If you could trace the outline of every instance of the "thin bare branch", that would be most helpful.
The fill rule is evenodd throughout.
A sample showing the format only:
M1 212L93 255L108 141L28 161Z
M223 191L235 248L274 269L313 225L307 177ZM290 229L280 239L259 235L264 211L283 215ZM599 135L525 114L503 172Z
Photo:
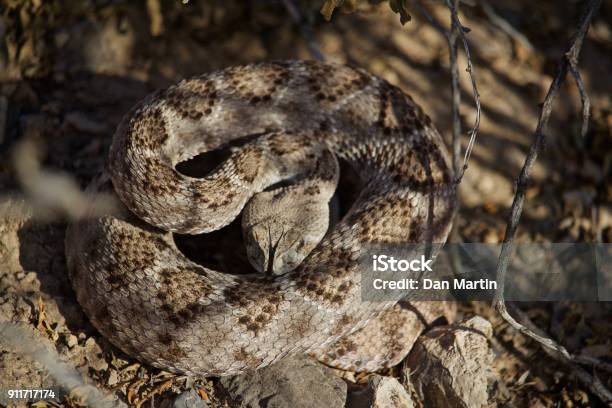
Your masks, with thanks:
M495 305L496 309L508 324L518 331L534 340L545 347L549 355L553 355L556 360L560 360L566 362L570 362L572 358L568 351L562 346L558 344L544 333L538 334L529 328L515 320L507 310L505 301L497 302L496 300Z
M516 193L511 208L511 213L507 225L497 270L498 290L496 297L496 302L503 299L505 276L514 237L522 211L526 190L530 177L532 168L544 140L543 130L549 119L551 113L553 101L566 75L569 59L577 60L581 45L595 11L599 6L601 0L591 0L587 13L583 18L576 36L570 49L564 59L560 62L558 72L551 85L542 106L538 123L535 132L534 139L517 180Z
M472 152L476 137L478 133L480 124L481 112L480 96L477 88L475 76L475 71L473 66L469 48L465 35L469 30L462 26L458 16L458 0L454 0L452 4L450 0L446 0L446 3L451 12L452 30L450 31L456 32L463 45L466 56L467 64L466 72L468 72L471 82L473 93L474 102L476 107L476 114L474 126L468 133L469 137L469 141L465 151L463 165L459 173L456 173L456 184L460 183L464 174L468 167L468 163Z
M438 22L419 1L413 0L413 4L435 29L441 33L446 39L448 43L451 72L452 114L453 119L452 132L452 153L453 167L456 177L456 184L460 182L468 166L469 160L480 125L481 109L480 98L476 83L475 73L467 41L464 34L470 31L461 25L458 15L459 0L446 0L446 4L450 11L451 21L451 30L447 29ZM461 126L460 109L461 99L459 81L459 73L457 59L457 40L461 40L466 55L467 63L466 71L470 76L476 109L476 117L474 127L467 133L470 137L464 156L463 166L460 161L461 151Z
M454 175L458 175L461 167L460 159L461 151L461 122L460 113L461 95L459 83L459 71L457 61L457 41L460 29L451 13L451 29L447 34L447 38L449 50L449 57L451 68L451 82L452 104L453 131L452 134L452 154ZM459 0L454 0L452 7L458 7Z
M578 30L574 36L569 50L559 64L558 72L550 87L543 103L534 136L534 140L530 148L516 183L516 190L500 254L496 275L498 286L493 304L505 321L517 330L538 342L548 354L556 360L566 365L572 374L603 401L608 403L612 402L612 393L596 378L577 365L581 360L570 355L564 347L558 344L539 329L529 322L519 309L515 308L517 314L522 317L523 323L520 323L509 314L504 299L505 276L513 246L513 242L521 214L527 188L530 179L531 171L544 140L544 129L549 120L552 109L552 104L566 76L569 66L573 66L576 71L577 61L583 41L594 15L600 6L601 0L591 0L587 6L587 10L580 22ZM583 105L585 100L583 96ZM581 81L578 86L582 85Z
M496 13L492 5L486 0L479 0L478 4L479 3L482 9L489 19L493 25L497 26L500 29L517 42L519 43L529 51L533 51L534 47L533 46L526 36L516 29L511 24Z
M610 365L594 358L590 358L581 356L567 358L561 354L557 352L557 345L553 349L544 347L543 350L552 358L556 361L564 365L571 375L605 403L612 403L612 394L598 378L596 375L592 375L578 364L586 365L604 371L608 370ZM529 336L533 338L534 335L540 338L545 338L547 342L555 342L547 337L545 332L534 324L528 316L524 312L514 305L509 305L513 314L519 317L523 324L518 324L525 330L530 332ZM511 320L514 320L509 314Z
M590 100L587 92L578 69L577 70L576 62L568 57L568 67L569 71L574 79L578 88L580 94L582 105L582 116L581 135L584 139L588 130L589 121L590 113Z

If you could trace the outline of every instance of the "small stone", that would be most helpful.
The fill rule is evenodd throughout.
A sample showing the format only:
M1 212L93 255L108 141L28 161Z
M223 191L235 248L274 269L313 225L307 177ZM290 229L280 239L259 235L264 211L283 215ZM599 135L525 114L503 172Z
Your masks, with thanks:
M25 284L29 284L35 282L38 278L38 274L35 272L28 272L30 273L26 273L25 278L24 276L23 283Z
M93 337L89 337L85 343L85 355L87 360L92 368L97 371L104 371L108 369L108 364L104 359L102 351L100 347Z
M107 383L108 386L113 386L118 383L119 380L117 371L115 370L110 370L109 373Z
M379 376L375 374L370 377L368 385L366 389L355 392L349 392L346 407L349 408L413 408L414 404L409 394L399 381L392 377Z
M404 364L403 371L404 377L410 380L420 398L427 407L473 408L486 406L493 397L489 393L496 378L492 369L493 355L488 342L492 334L492 325L482 317L474 317L461 323L434 328L420 337Z
M173 403L172 408L207 408L208 404L199 396L195 390L191 389L182 393L176 397Z
M221 378L220 383L234 403L242 407L252 408L264 406L271 408L294 408L319 406L332 408L336 407L340 408L345 406L347 394L347 385L343 380L335 376L332 370L314 360L304 356L290 356L274 364L251 373L246 373L238 376Z
M72 334L69 334L65 336L65 340L66 344L69 348L73 348L74 347L78 344L78 340L76 336Z

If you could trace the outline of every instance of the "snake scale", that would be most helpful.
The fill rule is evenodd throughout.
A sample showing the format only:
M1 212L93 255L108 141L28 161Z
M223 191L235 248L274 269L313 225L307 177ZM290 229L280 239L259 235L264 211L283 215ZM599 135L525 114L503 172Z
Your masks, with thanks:
M370 302L361 300L360 263L369 246L421 242L444 242L452 224L456 200L454 179L443 140L421 108L397 87L358 68L312 61L281 61L234 67L181 82L144 99L123 120L115 133L104 174L89 187L93 191L111 191L119 197L123 208L116 214L90 217L74 222L67 231L66 250L69 273L78 301L98 331L125 353L162 369L189 374L222 376L264 367L291 353L309 353L328 365L351 370L375 370L397 364L408 352L421 323L413 318L420 302L399 301ZM175 245L172 233L197 234L221 229L241 214L244 236L254 273L242 275L208 269L188 259ZM329 228L329 203L338 183L339 162L347 163L359 177L361 189L345 216ZM189 177L176 170L176 165L197 155L230 146L230 157L204 177ZM434 307L426 304L420 318L431 321Z

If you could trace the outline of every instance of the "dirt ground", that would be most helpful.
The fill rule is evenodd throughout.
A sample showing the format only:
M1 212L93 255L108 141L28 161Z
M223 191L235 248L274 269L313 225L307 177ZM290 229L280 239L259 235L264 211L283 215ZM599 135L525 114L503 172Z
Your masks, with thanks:
M143 366L113 347L97 333L78 306L67 276L64 254L64 232L67 220L59 191L66 191L66 200L102 169L115 126L133 104L150 92L190 76L238 64L275 59L312 58L306 42L280 2L225 0L202 2L163 2L159 14L142 2L5 0L0 3L0 322L24 322L33 336L50 340L61 359L68 362L94 385L117 393L123 400L148 406L170 400L178 391L195 386L212 406L225 404L214 380L188 379ZM517 176L532 138L542 101L577 22L583 1L552 2L508 1L492 2L498 15L528 38L527 43L501 30L475 1L462 5L461 21L470 29L468 37L482 103L481 129L460 193L461 208L454 225L459 239L468 242L501 242ZM612 29L612 6L605 1L584 43L579 65L591 102L591 121L587 137L580 138L580 93L570 80L563 86L554 105L545 147L537 162L517 237L522 241L553 242L612 242ZM444 37L412 7L412 20L402 26L387 4L365 4L349 15L336 11L331 22L325 22L311 2L301 2L300 9L327 59L363 67L407 91L425 110L450 143L451 101L448 50ZM460 305L462 316L477 314L488 319L494 326L493 346L498 383L494 398L501 406L566 407L603 405L561 366L549 360L535 344L508 327L487 304L474 302ZM612 362L612 303L539 303L519 305L535 323L572 352ZM0 349L0 388L53 386L47 370L29 357ZM470 82L464 71L466 57L460 54L463 133L472 126L475 115ZM437 20L447 27L449 16L443 2L424 2ZM612 376L588 367L608 388L612 388ZM18 149L23 140L33 141L38 150ZM77 405L77 401L66 399L64 405Z

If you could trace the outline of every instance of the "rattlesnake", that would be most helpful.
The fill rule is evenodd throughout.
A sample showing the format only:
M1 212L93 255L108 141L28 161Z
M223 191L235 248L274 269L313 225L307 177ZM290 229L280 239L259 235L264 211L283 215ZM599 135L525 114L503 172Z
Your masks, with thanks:
M125 207L117 214L86 218L72 224L67 231L66 250L70 276L79 302L95 327L122 351L160 368L189 374L228 375L266 366L291 353L309 353L329 365L352 370L374 370L395 364L407 354L419 322L413 318L418 305L393 301L369 302L361 300L360 272L364 266L363 256L371 246L415 242L444 242L451 226L455 204L455 185L443 140L421 108L397 87L358 68L311 61L287 61L234 67L182 82L147 97L126 116L115 133L105 174L92 184L93 191L114 191ZM178 251L171 232L195 234L219 229L237 217L245 205L243 223L250 261L260 273L232 275L200 266ZM346 215L328 230L328 203L338 181L339 160L358 173L362 188ZM199 154L229 146L230 157L204 178L187 177L175 169L176 164ZM425 305L424 320L430 320L433 306Z

